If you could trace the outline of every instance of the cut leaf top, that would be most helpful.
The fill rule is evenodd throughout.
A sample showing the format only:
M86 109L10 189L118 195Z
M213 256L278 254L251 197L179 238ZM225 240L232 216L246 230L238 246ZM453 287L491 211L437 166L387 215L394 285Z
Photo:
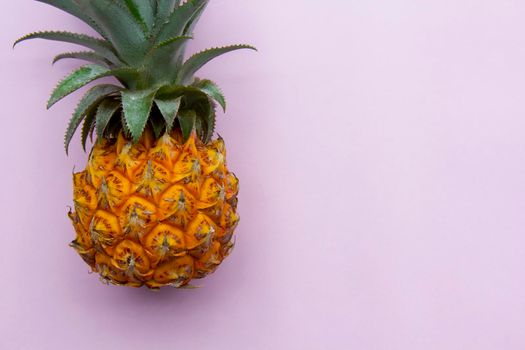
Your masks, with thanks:
M205 50L196 54L185 60L185 52L188 42L192 39L193 31L209 0L109 0L36 0L62 10L78 18L93 28L102 38L97 38L86 35L59 31L47 31L31 33L17 40L15 45L23 41L36 38L66 42L83 46L85 51L67 52L56 56L53 62L70 58L89 62L63 79L54 90L48 104L48 108L73 92L102 77L113 76L121 83L121 87L110 85L98 85L86 93L75 111L68 127L65 139L66 152L74 133L83 122L82 141L85 145L88 134L95 130L98 138L113 138L123 129L131 140L137 142L149 123L158 135L178 127L186 138L194 130L205 144L212 138L215 121L215 103L226 109L225 99L219 87L210 80L198 80L194 75L209 61L225 53L241 49L255 49L248 45L237 45Z

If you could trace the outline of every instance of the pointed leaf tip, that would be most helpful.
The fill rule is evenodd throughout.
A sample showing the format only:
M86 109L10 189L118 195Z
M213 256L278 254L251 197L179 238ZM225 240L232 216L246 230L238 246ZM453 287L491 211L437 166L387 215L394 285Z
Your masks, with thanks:
M80 124L85 117L92 112L105 97L113 93L115 93L121 90L121 88L117 86L108 84L106 85L99 85L92 88L86 93L79 103L68 125L64 139L66 154L68 154L69 145L74 134Z
M163 41L174 36L190 34L198 21L208 2L208 0L192 0L190 1L185 1L182 5L180 3L170 7L175 9L165 16L167 18L157 31L159 31L158 40Z
M225 113L226 111L226 101L223 93L217 84L210 80L196 80L193 86L201 91L207 95L212 99L219 103Z
M79 0L35 0L52 6L70 14L86 23L88 25L101 35L102 35L104 38L105 34L93 19L86 14L79 6Z
M123 91L121 92L125 123L129 129L134 142L138 142L147 124L150 114L155 94L158 89L147 89L149 90L129 91Z
M185 142L188 140L191 135L191 134L195 129L197 117L195 111L191 110L186 110L184 111L180 111L177 117L178 120L181 127L181 129L184 141Z
M53 66L57 62L64 59L77 59L87 61L92 63L101 65L107 67L109 62L102 56L93 51L79 51L77 52L66 52L55 56L52 62Z
M234 45L222 47L208 49L197 53L189 58L183 65L178 75L177 80L179 83L186 84L191 81L192 78L198 70L199 70L206 64L212 60L226 53L242 49L256 50L256 48L250 45L246 45Z
M120 101L112 99L104 99L98 107L96 114L96 130L98 138L102 138L107 127L110 121L114 115L121 106Z
M87 114L84 120L84 122L81 131L81 142L84 152L86 152L86 150L87 140L92 129L95 125L95 117L97 108L91 108L89 112Z
M175 119L177 116L181 103L182 97L175 97L177 98L159 99L155 99L155 102L163 117L166 123L166 128L169 133L173 126Z
M215 130L216 124L216 117L215 104L210 99L208 104L204 106L203 113L198 114L198 122L200 122L200 129L197 130L199 136L206 145L211 139Z
M14 43L13 47L23 41L34 39L40 39L64 42L80 45L93 50L109 61L115 63L121 63L120 59L115 54L111 45L107 41L95 38L87 35L62 31L42 31L38 32L34 32L26 35L20 38Z
M47 104L47 109L51 108L56 103L73 92L93 81L99 78L109 75L111 71L107 68L99 65L90 64L81 67L62 80L54 90Z

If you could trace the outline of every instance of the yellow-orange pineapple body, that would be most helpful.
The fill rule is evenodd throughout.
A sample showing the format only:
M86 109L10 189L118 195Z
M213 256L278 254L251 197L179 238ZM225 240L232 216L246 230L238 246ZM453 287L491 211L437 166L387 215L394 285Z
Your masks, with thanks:
M121 133L115 142L102 140L95 145L90 155L86 169L74 175L74 212L69 213L77 234L72 245L94 272L98 272L103 280L113 284L155 288L169 285L179 287L186 285L194 278L201 278L214 271L233 248L233 232L239 220L236 213L238 186L238 179L226 168L224 143L221 138L204 144L193 133L185 144L179 134L165 135L156 140L147 132L137 144L125 139Z

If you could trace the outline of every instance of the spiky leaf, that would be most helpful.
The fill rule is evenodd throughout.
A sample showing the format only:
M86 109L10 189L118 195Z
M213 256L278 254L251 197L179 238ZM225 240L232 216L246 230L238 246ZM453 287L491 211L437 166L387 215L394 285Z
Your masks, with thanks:
M155 99L155 103L159 109L165 121L168 132L172 129L175 119L180 108L181 102L181 96L176 98L168 99Z
M200 140L204 142L205 140L205 135L206 133L205 126L203 122L202 118L197 117L195 121L195 129L197 136Z
M161 135L165 127L165 125L161 122L157 120L152 120L151 122L151 126L153 130L154 136L158 139Z
M146 58L146 69L150 72L150 76L154 81L161 82L163 81L168 84L174 80L177 72L183 61L184 52L184 48L188 42L193 38L186 36L180 36L171 38L155 46Z
M175 127L180 127L186 139L195 131L204 143L210 140L215 126L215 102L225 110L226 104L224 96L216 84L208 80L197 80L194 76L199 69L211 60L225 53L240 49L255 49L248 45L240 45L209 49L196 54L184 62L186 45L209 0L37 0L63 10L81 19L101 34L104 40L84 35L65 32L45 32L33 33L21 38L17 42L35 38L61 41L82 45L92 51L69 52L57 56L53 62L68 58L81 59L93 63L82 67L61 81L48 102L48 107L83 86L96 79L107 76L113 76L121 82L125 91L116 96L108 95L96 101L86 110L81 110L82 105L77 108L66 133L66 149L73 134L85 117L86 119L82 132L82 142L84 146L88 135L96 131L99 137L113 138L121 131L128 137L138 142L149 122L156 136ZM86 96L81 100L81 105L88 103L90 99Z
M127 138L131 136L131 132L129 127L127 123L125 118L124 111L122 111L121 116L121 122L122 129Z
M157 92L157 98L164 99L169 99L179 97L183 95L188 92L189 89L194 89L189 87L180 85L165 85L160 88Z
M224 95L219 87L213 81L209 80L198 80L192 85L196 88L203 92L211 98L220 104L224 111L226 111L226 101Z
M177 117L178 120L180 125L184 141L187 141L195 128L196 120L196 115L195 111L191 110L183 110L185 111L180 111Z
M69 145L72 138L76 130L86 115L94 108L107 96L120 90L121 88L117 86L107 84L109 85L99 85L92 88L86 93L79 103L70 121L66 132L65 139L65 147L66 153L68 153Z
M150 90L132 91L122 91L121 95L125 121L127 126L128 127L134 142L138 142L147 124L156 91L156 89L148 89Z
M195 73L210 61L226 53L237 50L243 49L247 49L256 50L253 46L247 45L234 45L218 48L214 48L203 51L196 54L189 58L183 65L178 75L177 82L184 84L188 84L191 80Z
M96 24L94 20L87 15L79 6L76 1L68 0L35 0L52 6L53 6L66 12L78 18L90 26L103 36L105 36L104 31Z
M108 125L108 126L105 133L106 135L106 137L116 137L122 128L121 124L116 122L113 122ZM102 141L102 139L98 139L98 141Z
M121 62L113 50L112 46L105 41L87 35L61 31L44 31L42 32L30 33L15 41L14 46L21 42L32 39L41 39L64 42L80 45L93 50L111 62L116 64Z
M204 143L208 143L211 139L215 130L216 118L215 104L211 99L207 99L204 101L199 101L194 107L197 113L197 117L199 136Z
M116 137L121 129L125 127L125 123L123 124L124 120L123 119L123 114L122 110L118 111L117 111L115 115L110 119L108 124L104 132L104 136L107 137Z
M154 0L156 3L156 17L154 29L153 34L154 37L158 36L158 33L163 29L167 22L167 18L171 15L174 9L180 5L180 0Z
M157 18L163 14L167 14L166 15L167 18L175 8L179 7L182 1L183 0L153 0L157 5L156 10L156 14Z
M96 110L97 110L94 105L88 112L84 120L81 132L81 143L84 151L86 151L86 145L88 137L90 133L95 125L95 120Z
M125 0L126 5L134 17L143 24L145 30L148 31L152 29L154 23L155 9L155 5L153 1L145 0Z
M82 67L72 73L60 82L53 92L46 107L49 108L57 102L68 95L91 82L102 77L107 76L110 72L109 68L98 65L90 64Z
M191 23L193 23L201 14L209 0L191 0L186 2L182 5L177 7L171 14L167 22L160 33L158 39L161 42L170 38L187 34L192 34L185 31Z
M141 69L130 67L120 67L122 68L117 68L111 71L110 75L118 79L126 88L131 89L137 89L144 84L143 79L144 73Z
M186 35L191 35L193 32L203 13L206 8L207 4L210 1L208 0L206 4L205 4L192 14L191 18L187 22L183 32Z
M86 61L107 67L109 63L105 58L98 54L94 52L90 51L80 51L78 52L69 52L63 53L58 55L54 58L52 63L54 64L59 61L65 59L78 59Z
M208 143L212 138L215 131L216 125L216 114L215 107L213 103L210 103L210 108L207 115L204 119L206 124L206 130L205 143Z
M152 113L149 120L155 136L158 139L166 128L166 123L160 115L159 113Z
M134 65L140 65L149 44L144 31L140 23L136 20L128 9L121 2L117 2L113 0L93 0L80 4L80 7L98 23L107 35L120 57L129 64Z
M96 124L97 136L99 139L103 138L105 130L109 123L111 119L117 111L121 106L121 102L113 99L105 99L99 104L96 114Z

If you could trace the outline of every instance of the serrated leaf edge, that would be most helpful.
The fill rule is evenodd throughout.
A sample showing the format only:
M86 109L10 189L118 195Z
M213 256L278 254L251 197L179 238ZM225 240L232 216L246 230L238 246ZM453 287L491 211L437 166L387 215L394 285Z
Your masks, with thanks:
M47 109L49 109L55 104L61 100L75 91L88 84L100 78L110 75L111 70L109 68L94 64L89 64L80 67L72 72L66 76L61 80L59 82L53 90L51 96L48 101L47 105ZM72 78L75 74L79 73L83 70L88 69L92 69L95 68L103 68L103 72L102 72L91 77L75 88L66 90L67 93L55 96L59 89L67 80Z

